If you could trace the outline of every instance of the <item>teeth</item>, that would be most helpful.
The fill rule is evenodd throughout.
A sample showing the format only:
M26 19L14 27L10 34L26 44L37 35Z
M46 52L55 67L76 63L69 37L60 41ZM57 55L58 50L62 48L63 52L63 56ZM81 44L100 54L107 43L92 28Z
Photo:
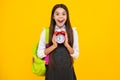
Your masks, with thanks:
M64 20L58 20L58 22L62 23Z

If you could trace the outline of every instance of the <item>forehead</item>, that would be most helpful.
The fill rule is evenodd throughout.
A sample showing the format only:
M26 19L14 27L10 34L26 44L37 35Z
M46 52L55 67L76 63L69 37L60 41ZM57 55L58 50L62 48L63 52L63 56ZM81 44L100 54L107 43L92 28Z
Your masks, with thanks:
M66 12L65 9L61 8L57 8L55 11L55 13L61 13Z

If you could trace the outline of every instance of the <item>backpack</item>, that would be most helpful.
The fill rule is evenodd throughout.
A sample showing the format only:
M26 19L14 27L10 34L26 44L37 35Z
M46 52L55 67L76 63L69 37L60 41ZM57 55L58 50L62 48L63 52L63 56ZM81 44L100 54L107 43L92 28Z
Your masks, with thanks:
M46 72L46 62L48 65L49 56L48 56L44 59L38 58L37 53L39 43L37 43L33 48L33 52L32 65L32 72L37 75L40 76L44 76ZM49 35L49 28L45 28L46 44L46 47L48 47Z

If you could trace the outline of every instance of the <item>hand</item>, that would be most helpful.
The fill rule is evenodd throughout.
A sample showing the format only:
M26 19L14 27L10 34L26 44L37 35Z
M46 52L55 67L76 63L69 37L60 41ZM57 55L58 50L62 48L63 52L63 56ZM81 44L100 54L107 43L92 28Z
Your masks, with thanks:
M68 42L68 36L66 31L65 33L65 40L64 44L65 46L69 45Z
M56 48L58 44L57 44L56 40L56 36L57 35L53 34L52 41L53 44Z

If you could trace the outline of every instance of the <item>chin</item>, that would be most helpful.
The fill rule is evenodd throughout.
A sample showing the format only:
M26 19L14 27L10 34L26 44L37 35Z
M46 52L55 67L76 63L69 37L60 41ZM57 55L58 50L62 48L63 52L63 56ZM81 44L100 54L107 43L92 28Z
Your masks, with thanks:
M59 25L57 26L62 27L64 25Z
M59 27L61 27L65 25L66 24L58 24Z

